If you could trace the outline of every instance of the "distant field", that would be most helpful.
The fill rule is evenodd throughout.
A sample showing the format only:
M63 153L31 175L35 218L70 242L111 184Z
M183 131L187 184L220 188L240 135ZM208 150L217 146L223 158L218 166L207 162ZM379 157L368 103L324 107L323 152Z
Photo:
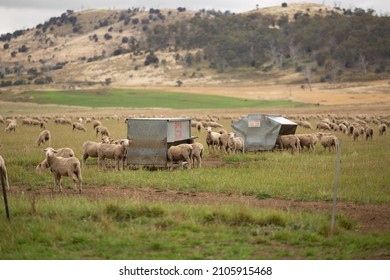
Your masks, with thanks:
M153 108L192 109L215 108L242 108L271 107L296 106L303 105L303 103L293 102L286 100L255 100L240 98L188 93L182 92L174 92L155 90L132 89L120 90L109 89L109 90L60 91L41 91L27 92L16 95L5 96L1 99L5 101L26 102L31 102L39 104L55 104L60 105L83 106L100 108L103 107Z

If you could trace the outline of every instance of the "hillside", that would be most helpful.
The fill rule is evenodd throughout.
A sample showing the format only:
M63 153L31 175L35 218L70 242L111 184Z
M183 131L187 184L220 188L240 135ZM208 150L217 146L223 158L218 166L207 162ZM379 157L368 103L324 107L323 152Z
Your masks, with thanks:
M316 82L334 82L361 79L371 80L387 78L389 70L390 38L382 35L389 23L389 18L376 16L363 10L347 11L311 3L299 3L282 6L257 9L240 14L211 10L189 11L184 8L170 9L86 10L79 12L68 11L29 30L22 30L0 36L0 86L35 84L49 84L56 87L71 88L82 85L107 84L130 86L135 85L210 85L231 83L262 84L289 83L302 84ZM334 29L336 23L340 29L339 33ZM355 28L356 23L362 25Z

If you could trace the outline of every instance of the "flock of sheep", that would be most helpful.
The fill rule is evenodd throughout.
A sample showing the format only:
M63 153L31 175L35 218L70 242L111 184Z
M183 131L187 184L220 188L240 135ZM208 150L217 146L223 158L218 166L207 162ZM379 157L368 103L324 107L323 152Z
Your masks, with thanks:
M43 129L35 142L39 146L44 144L49 145L44 149L45 159L37 165L36 170L40 172L49 168L54 177L54 190L62 191L61 182L63 176L71 177L74 184L74 191L82 192L82 168L86 166L87 158L97 158L99 170L106 169L105 159L110 159L114 161L116 170L124 170L127 154L127 149L131 146L132 140L124 139L112 140L109 130L98 119L80 118L73 122L63 118L55 118L53 123L72 125L72 130L87 131L83 123L91 123L97 137L101 135L101 141L87 141L82 144L82 159L81 163L71 148L67 147L56 149L51 148L51 134L45 125L48 119L22 118L21 125L36 125ZM339 141L334 132L342 133L351 136L353 140L365 139L369 140L373 138L374 130L372 126L376 123L379 136L386 135L387 128L390 124L386 117L357 117L350 119L335 116L319 118L315 130L309 121L312 117L302 116L286 116L287 118L294 119L298 125L313 132L304 134L279 135L276 142L275 148L283 151L291 149L292 153L304 151L305 147L308 151L314 151L318 141L327 151L337 151ZM241 137L236 137L233 132L228 132L218 122L218 117L204 119L192 118L192 125L200 133L203 129L206 133L205 141L209 154L218 151L222 153L245 153L245 140ZM188 144L182 144L169 147L167 154L168 169L173 169L173 164L178 163L181 168L201 167L204 153L204 146L199 142ZM0 115L0 123L6 123L5 133L15 133L18 126L15 118L4 118ZM5 176L6 185L9 190L7 171L4 159L0 155L0 168Z

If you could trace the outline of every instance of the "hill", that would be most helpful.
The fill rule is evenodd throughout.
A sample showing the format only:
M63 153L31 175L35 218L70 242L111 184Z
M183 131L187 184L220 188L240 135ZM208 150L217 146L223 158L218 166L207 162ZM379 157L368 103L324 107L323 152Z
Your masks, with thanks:
M390 39L386 31L390 22L388 17L376 17L372 12L359 9L348 11L310 3L300 3L254 10L239 14L211 10L189 11L184 8L172 9L151 9L147 11L138 8L125 10L86 10L78 12L68 11L29 30L20 30L10 34L3 34L0 38L0 86L35 84L49 84L56 87L71 88L82 85L109 84L130 86L163 85L171 86L190 85L209 85L234 83L257 84L293 83L298 84L317 82L335 82L353 80L371 80L387 78L389 71Z

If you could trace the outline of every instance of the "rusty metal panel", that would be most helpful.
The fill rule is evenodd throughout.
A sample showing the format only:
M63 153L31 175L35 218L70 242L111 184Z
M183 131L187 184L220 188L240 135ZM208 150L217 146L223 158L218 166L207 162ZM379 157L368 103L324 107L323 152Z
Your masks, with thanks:
M232 130L239 136L243 137L245 144L245 150L250 151L257 151L268 150L272 149L275 145L278 135L293 134L296 132L297 124L278 115L251 114L244 118L239 120L232 124Z

